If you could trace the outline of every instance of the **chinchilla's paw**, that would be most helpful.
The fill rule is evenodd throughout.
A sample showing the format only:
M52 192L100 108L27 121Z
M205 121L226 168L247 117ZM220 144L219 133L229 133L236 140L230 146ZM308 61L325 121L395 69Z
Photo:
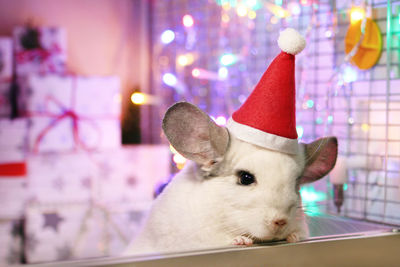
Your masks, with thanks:
M300 241L301 240L302 240L300 233L296 232L292 232L294 233L289 234L286 239L287 242L290 243L295 243Z
M235 238L234 239L232 243L234 245L244 245L248 246L253 244L253 240L250 238L246 236L240 235L242 236L238 236Z

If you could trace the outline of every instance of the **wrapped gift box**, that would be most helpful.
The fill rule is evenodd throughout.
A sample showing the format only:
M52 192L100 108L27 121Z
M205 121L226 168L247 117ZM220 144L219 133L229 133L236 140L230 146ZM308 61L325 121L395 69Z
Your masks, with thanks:
M109 207L105 208L100 206L90 205L86 203L55 203L51 204L47 203L37 203L30 205L27 209L26 214L25 233L26 231L25 253L27 262L32 263L87 258L114 255L120 254L139 230L140 224L143 217L149 206L128 206L121 203L114 203L114 208Z
M26 170L26 156L25 151L26 145L27 119L17 119L13 120L7 119L0 119L0 204L0 219L18 219L22 217L24 208L28 195L27 191Z
M12 38L6 37L0 37L0 83L4 83L4 82L8 83L11 82L13 71L13 53Z
M66 32L64 29L55 27L21 27L15 27L13 32L16 68L17 75L21 76L32 73L65 73L66 67L67 52L66 51Z
M168 145L136 145L96 152L85 151L29 154L26 159L27 171L26 177L0 177L0 200L4 204L0 210L0 219L7 220L24 218L25 222L24 254L29 263L48 261L85 258L100 256L115 255L121 253L138 231L141 220L151 204L156 183L170 175L169 166L170 153ZM17 253L15 248L9 249L9 244L2 246L9 250L3 257L11 257Z
M7 266L13 264L21 264L23 252L22 245L22 220L27 199L26 163L23 160L24 156L21 150L13 151L3 146L0 150L0 236L0 266ZM4 140L0 137L1 142L4 144ZM1 120L0 121L0 125L4 125Z
M137 145L135 146L125 146L115 149L89 153L85 151L66 153L43 153L30 155L27 160L29 188L29 198L42 202L54 202L61 203L78 201L82 202L97 201L103 203L110 203L123 201L132 203L152 201L156 183L170 175L169 160L169 148L165 145ZM157 167L154 166L156 160Z
M23 233L23 220L9 220L1 219L0 222L0 266L7 266L17 264L22 264L23 254L23 237L22 239Z
M121 105L120 96L120 85L118 77L88 77L45 75L29 75L22 89L21 100L22 113L30 118L29 145L31 151L40 152L71 151L80 148L87 150L101 150L119 147L121 143L120 116Z

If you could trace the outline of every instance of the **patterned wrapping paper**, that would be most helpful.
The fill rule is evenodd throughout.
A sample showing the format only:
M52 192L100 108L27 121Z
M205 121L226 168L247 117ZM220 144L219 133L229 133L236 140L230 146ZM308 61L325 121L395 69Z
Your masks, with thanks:
M33 204L28 207L26 214L26 218L27 222L25 228L26 236L25 249L24 249L27 262L30 263L76 259L95 257L117 255L123 251L140 228L141 222L149 206L124 205L123 203L113 204L118 208L104 210L99 206L91 206L86 203L78 203L48 204L42 203L40 204Z
M13 47L12 38L8 37L0 37L0 83L7 83L11 82L13 71Z
M66 69L67 49L66 50L67 41L65 29L54 27L23 27L22 26L14 28L13 35L15 50L16 71L18 76L23 76L32 73L65 73Z
M20 105L22 109L21 113L30 118L29 145L31 151L40 152L72 151L81 148L85 150L101 150L119 147L121 143L120 116L121 105L120 96L120 83L118 77L92 77L45 75L30 75L24 82L21 92L21 100Z
M26 177L22 176L18 177L4 176L0 175L0 200L1 204L0 209L0 220L9 220L20 219L23 217L25 206L27 202L28 198L28 193Z
M32 154L27 158L28 174L28 192L30 201L38 202L57 202L61 203L66 202L89 202L95 189L95 166L93 162L90 158L90 155L84 152L73 152L69 153L52 153Z
M89 153L84 151L67 153L43 153L30 155L27 160L28 170L29 191L30 199L40 202L58 203L94 200L105 204L119 202L141 202L151 201L156 183L167 178L170 174L169 161L169 148L165 145L138 145L136 146L125 146L115 149ZM158 167L153 166L156 159Z
M21 118L12 120L10 119L0 118L0 162L12 161L19 160L23 159L25 154L24 152L26 148L27 144L27 132L29 121L25 118Z
M24 150L27 125L27 121L23 119L12 120L6 119L0 119L0 210L0 266L7 266L13 264L21 264L23 254L22 239L22 219L27 199L27 185L26 176L18 169L10 174L8 166L24 166L25 162L25 154Z
M125 146L121 149L106 151L94 154L94 159L97 165L97 176L101 181L101 186L98 192L99 197L106 202L114 202L125 201L129 202L142 201L152 201L155 187L158 182L167 180L170 175L170 151L168 145L133 145L131 146Z
M10 91L11 85L11 83L9 82L1 82L0 80L0 118L9 118L11 114Z
M10 220L0 219L0 266L6 266L18 264L22 264L23 252L23 243L22 239L23 227L23 220Z
M26 147L26 133L28 123L26 119L17 119L13 120L7 119L0 119L0 204L0 219L18 219L22 217L27 197L27 184L25 171L26 159L25 149ZM9 171L11 167L13 171L10 173Z

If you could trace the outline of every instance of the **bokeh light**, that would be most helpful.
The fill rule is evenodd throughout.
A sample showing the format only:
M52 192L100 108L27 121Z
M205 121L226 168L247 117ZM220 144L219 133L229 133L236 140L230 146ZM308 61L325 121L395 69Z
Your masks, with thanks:
M192 76L195 77L199 77L200 75L200 70L196 68L192 70Z
M251 19L255 19L257 15L255 11L251 10L248 15L249 18Z
M354 24L363 19L365 15L365 10L363 8L359 7L352 7L350 11L350 14L351 24Z
M220 59L220 63L225 66L228 66L233 64L236 63L237 59L235 55L231 54L225 54L223 55L222 55Z
M171 30L165 30L161 35L161 39L162 43L167 44L172 42L175 38L175 33Z
M182 19L182 22L185 27L189 28L193 26L194 24L194 20L192 16L190 15L184 15Z
M194 58L193 54L189 53L187 54L181 55L177 57L177 63L181 66L186 66L190 65L194 62Z
M173 156L173 161L177 164L184 164L186 162L186 158L184 158L181 154L177 153Z
M247 7L243 5L238 5L237 9L236 10L238 16L243 17L247 15L248 11Z
M228 76L229 72L227 68L225 67L221 67L220 69L219 67L218 74L221 79L226 79Z
M226 119L224 116L218 116L215 120L216 124L222 126L226 125L227 120Z
M163 82L169 86L172 86L176 85L177 81L177 79L175 75L171 73L165 73L163 76Z
M295 127L297 128L296 129L298 136L299 140L300 139L302 138L304 133L304 129L303 126L299 125Z
M145 94L138 92L136 92L131 95L131 101L132 103L137 105L141 105L146 103L146 98Z
M353 82L357 80L358 74L356 70L352 67L351 66L347 66L344 70L343 75L343 79L345 83L349 83Z

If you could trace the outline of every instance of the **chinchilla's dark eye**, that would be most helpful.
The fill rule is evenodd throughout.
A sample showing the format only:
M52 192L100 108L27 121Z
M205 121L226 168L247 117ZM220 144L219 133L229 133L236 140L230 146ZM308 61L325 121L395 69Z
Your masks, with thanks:
M255 182L255 178L254 175L246 171L245 171L242 170L237 172L238 180L238 184L242 185L246 185L246 186L251 184Z

